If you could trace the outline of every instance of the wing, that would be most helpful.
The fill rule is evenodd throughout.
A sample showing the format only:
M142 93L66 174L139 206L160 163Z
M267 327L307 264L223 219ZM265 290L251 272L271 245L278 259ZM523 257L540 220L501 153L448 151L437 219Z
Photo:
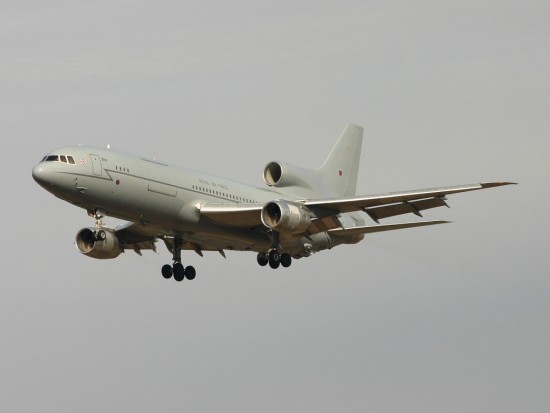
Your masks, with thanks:
M132 222L127 222L116 227L115 230L117 237L122 247L126 250L133 250L140 255L142 250L152 250L157 253L156 242L161 238L170 252L173 250L173 237L168 230L162 230L154 226L146 226ZM182 250L191 250L202 256L202 251L219 251L225 257L223 251L218 248L211 245L206 241L200 245L185 240L181 246Z
M419 211L447 205L445 201L447 195L512 184L508 182L492 182L486 183L419 190L349 198L293 201L302 203L312 214L311 224L304 234L280 234L284 238L292 238L299 236L327 232L336 236L350 236L385 231L446 223L448 221L430 221L344 228L338 218L341 213L364 211L375 221L392 216L411 213L421 216ZM206 204L198 205L201 216L209 220L228 227L266 229L261 222L262 204ZM159 239L163 240L170 251L172 250L172 238L168 230L163 230L153 226L144 226L137 223L129 222L116 227L116 233L123 249L132 249L141 256L141 250L150 249L156 252L155 242ZM183 244L182 249L193 250L201 256L203 250L221 251L218 246L211 245L207 242L197 244L188 241Z
M155 243L158 237L162 235L155 229L151 227L147 227L131 222L127 222L116 227L115 231L121 245L125 249L132 249L141 256L141 250L149 249L157 252Z
M377 224L380 219L408 213L412 213L422 217L419 211L442 206L447 206L446 199L447 195L513 184L509 182L490 182L484 183L428 189L340 199L303 200L299 201L310 210L314 217L309 233L320 232L338 228L339 224L335 217L342 213L357 211L365 211ZM201 215L215 222L232 227L256 227L262 225L261 216L263 205L257 204L204 204L199 207Z
M510 182L492 182L485 183L427 189L368 196L345 199L319 200L310 200L304 201L304 205L310 209L315 215L320 218L340 213L359 211L361 210L367 213L372 219L378 223L380 219L408 213L412 213L422 217L420 211L442 206L448 206L446 202L446 196L448 195L506 185L515 184Z

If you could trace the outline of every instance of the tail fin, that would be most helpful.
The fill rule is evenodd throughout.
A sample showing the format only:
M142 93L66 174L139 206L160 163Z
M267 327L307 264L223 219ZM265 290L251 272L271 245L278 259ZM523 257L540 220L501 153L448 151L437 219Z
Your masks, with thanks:
M336 195L341 197L352 196L356 194L356 188L361 151L363 134L363 127L352 124L348 124L322 166L318 170L321 176Z

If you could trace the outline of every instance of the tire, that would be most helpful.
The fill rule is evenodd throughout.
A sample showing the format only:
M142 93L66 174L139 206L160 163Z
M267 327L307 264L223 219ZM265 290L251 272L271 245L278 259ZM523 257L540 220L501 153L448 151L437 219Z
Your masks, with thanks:
M173 275L175 280L179 282L180 282L185 278L185 274L183 265L180 263L175 263L173 267Z
M268 254L261 252L257 254L257 261L260 266L265 266L268 264L269 260Z
M292 257L287 253L283 253L281 256L280 261L282 266L286 268L290 266L292 262Z
M164 278L167 279L171 278L173 274L173 267L167 264L163 266L161 271Z
M192 266L187 266L185 269L184 274L186 279L187 278L189 280L193 280L196 276L196 271L194 267Z
M273 269L277 269L280 265L280 258L281 258L277 250L274 249L269 252L269 266Z

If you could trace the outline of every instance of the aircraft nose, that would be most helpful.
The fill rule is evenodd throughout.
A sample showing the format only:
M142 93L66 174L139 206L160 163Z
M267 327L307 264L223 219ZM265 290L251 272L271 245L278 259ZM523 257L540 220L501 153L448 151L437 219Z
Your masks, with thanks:
M49 185L48 176L49 175L45 168L43 164L38 164L33 168L32 173L33 178L39 185L44 186Z

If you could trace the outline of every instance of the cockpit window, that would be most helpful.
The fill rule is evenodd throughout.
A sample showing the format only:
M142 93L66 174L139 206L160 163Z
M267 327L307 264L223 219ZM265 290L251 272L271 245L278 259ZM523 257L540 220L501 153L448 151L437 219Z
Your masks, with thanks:
M48 155L44 157L42 161L45 162L60 162L75 165L75 161L73 157L74 156L66 155Z

